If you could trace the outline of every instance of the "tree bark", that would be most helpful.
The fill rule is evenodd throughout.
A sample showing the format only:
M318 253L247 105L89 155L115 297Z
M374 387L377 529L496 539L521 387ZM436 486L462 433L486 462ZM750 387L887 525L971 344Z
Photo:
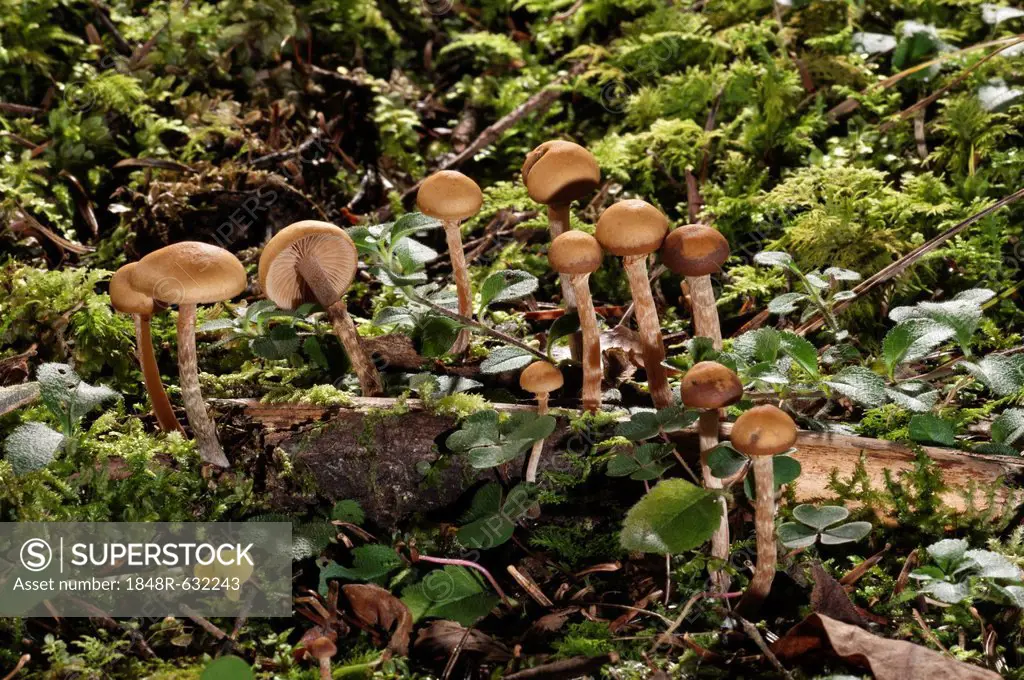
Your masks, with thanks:
M177 327L178 341L179 379L188 420L198 445L201 458L205 462L221 467L229 467L230 464L218 439L215 423L208 412L200 390L195 339L196 304L181 304L179 308Z
M623 261L634 301L636 320L641 341L644 360L644 366L652 399L657 408L665 408L672 405L674 401L668 383L667 371L663 364L665 354L660 325L649 282L645 256L624 256Z
M600 341L595 312L589 289L589 273L579 275L568 275L572 285L577 303L583 344L582 358L583 370L582 404L584 409L593 412L600 410L602 398L601 384L603 375Z
M149 315L134 315L136 335L136 349L138 358L143 374L145 386L160 428L163 432L184 431L175 414L172 406L164 387L155 356L151 335L151 324Z
M445 221L444 228L455 280L458 299L458 308L461 315L473 318L472 295L465 256L458 221ZM450 353L457 356L465 353L468 348L471 330L467 328L462 328L459 333L456 340L450 349Z

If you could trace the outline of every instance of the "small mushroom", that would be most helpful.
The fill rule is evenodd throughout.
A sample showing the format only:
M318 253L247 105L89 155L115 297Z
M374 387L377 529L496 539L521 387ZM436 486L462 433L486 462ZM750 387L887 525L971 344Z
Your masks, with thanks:
M110 280L109 291L111 303L117 312L133 315L136 337L136 352L143 374L145 387L161 430L168 432L176 431L183 432L164 387L154 352L151 334L151 316L158 309L154 299L134 289L130 280L137 263L131 263L125 265L116 271Z
M598 220L595 236L605 250L622 258L632 294L650 392L656 408L664 408L672 405L673 401L664 364L665 353L658 316L648 278L647 257L661 246L668 230L668 219L656 208L643 200L632 199L616 202L604 211Z
M544 361L535 361L525 368L520 375L520 385L522 389L535 395L538 404L537 411L538 415L545 415L548 411L548 401L550 393L563 387L563 377L559 369L551 363ZM538 465L544 444L544 439L533 444L526 470L525 481L532 483L536 483Z
M666 238L661 250L661 262L676 274L684 276L689 289L694 323L694 336L711 338L714 348L721 350L722 342L720 323L710 275L719 272L730 254L729 242L714 228L699 223L683 226L671 232Z
M265 246L260 258L258 270L260 285L266 296L282 309L292 310L307 302L318 302L325 310L358 378L364 396L379 396L383 391L380 375L359 341L355 325L347 311L344 294L354 279L357 267L357 250L351 238L340 228L332 224L316 221L300 221L282 229Z
M482 205L482 192L474 181L460 172L445 170L431 175L420 186L417 196L417 205L420 211L441 221L444 228L455 280L460 315L472 318L472 294L459 223L477 213ZM469 346L470 330L464 327L460 332L450 351L456 355L464 353Z
M770 592L776 569L777 551L774 520L775 510L774 468L773 457L790 449L796 441L797 433L796 425L789 415L773 405L762 405L748 410L739 417L733 426L731 434L732 445L735 449L751 458L755 484L755 520L757 559L754 573L747 592L739 607L748 616L756 611Z
M598 188L600 184L600 168L594 156L585 148L575 143L562 140L551 140L541 144L528 154L522 167L522 179L532 200L548 206L549 233L553 240L570 228L570 205ZM575 296L571 285L562 277L561 282L563 304L566 310L576 309ZM579 358L578 347L573 347L573 358Z
M684 376L680 388L681 400L687 407L700 409L698 428L702 474L705 487L711 489L723 488L722 480L712 474L706 457L718 444L719 410L740 400L743 394L743 386L737 375L725 365L711 361L696 363ZM730 549L727 505L724 497L719 497L722 508L722 517L719 528L711 538L711 553L714 558L728 562ZM730 580L728 574L723 570L717 570L710 574L718 592L727 592Z
M331 663L331 658L337 654L337 647L328 637L322 636L311 641L307 646L307 652L309 656L317 660L319 665L321 680L331 680L332 676Z
M601 246L593 236L579 230L570 230L556 237L550 245L548 256L552 269L568 280L574 292L583 340L583 384L582 401L585 409L595 412L600 408L602 371L600 342L594 309L589 287L589 276L600 267L603 257Z
M205 462L222 467L229 467L229 462L218 440L215 423L208 412L200 390L195 339L196 305L220 302L233 298L246 288L246 274L241 262L231 253L219 247L204 243L188 241L174 244L148 254L138 262L130 277L132 287L160 302L178 306L177 330L179 373L183 399L189 422L199 446L200 455Z

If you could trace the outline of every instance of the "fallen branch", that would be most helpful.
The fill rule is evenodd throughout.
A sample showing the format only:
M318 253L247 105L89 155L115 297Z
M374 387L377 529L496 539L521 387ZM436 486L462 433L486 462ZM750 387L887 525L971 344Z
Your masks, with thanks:
M555 680L575 678L592 675L598 675L598 671L606 665L618 663L619 655L613 651L596 657L576 657L557 661L526 669L504 676L506 680Z

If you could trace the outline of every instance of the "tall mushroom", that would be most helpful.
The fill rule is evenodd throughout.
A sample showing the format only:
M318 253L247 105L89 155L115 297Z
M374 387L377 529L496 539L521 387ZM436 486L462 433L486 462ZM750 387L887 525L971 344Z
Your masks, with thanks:
M598 188L600 184L600 168L594 156L585 148L575 143L562 140L551 140L541 144L528 154L522 167L522 178L530 197L535 201L548 207L549 232L553 240L570 228L570 205ZM563 304L566 310L576 309L574 292L570 283L563 277L561 281ZM573 357L579 359L579 347L573 346Z
M417 205L421 212L441 221L444 228L455 280L460 315L472 318L472 295L460 230L459 222L477 214L482 204L482 193L479 187L472 179L457 171L446 170L431 175L420 186L417 196ZM463 328L449 351L457 355L465 352L469 345L470 329Z
M776 569L777 553L774 521L775 507L774 468L773 457L791 448L796 441L797 431L796 425L790 416L773 405L762 405L748 410L739 417L733 426L731 434L732 445L735 449L751 458L755 484L755 521L757 556L755 570L747 592L740 604L740 609L748 615L755 613L770 592Z
M292 310L305 303L317 301L324 309L356 372L364 396L377 396L383 393L381 378L376 368L360 343L355 325L348 313L343 295L353 281L357 268L357 250L351 238L340 228L332 224L312 220L297 222L279 231L266 245L261 256L258 269L260 285L265 295L280 308Z
M690 224L674 230L666 237L661 250L661 262L676 274L684 276L689 288L694 326L694 335L711 339L715 349L721 350L722 342L720 323L710 275L719 272L730 254L729 242L715 229L703 224Z
M219 247L204 243L188 241L174 244L148 254L138 262L130 277L132 287L162 303L178 305L177 330L179 373L183 399L189 422L199 446L200 455L205 462L222 467L229 467L229 462L218 440L215 423L208 412L200 390L195 339L196 305L226 301L240 293L246 288L246 275L243 266L233 254Z
M700 409L698 428L704 486L710 489L722 489L722 481L712 474L707 460L708 454L718 445L719 410L740 400L743 394L743 386L737 375L725 365L711 361L704 361L694 365L683 377L680 388L681 400L687 407ZM711 555L724 562L728 561L730 549L727 504L724 497L719 497L722 508L722 515L719 527L713 535L711 541ZM729 575L723 570L716 570L710 575L717 591L726 593L729 583Z
M538 404L537 411L538 415L545 415L548 411L548 401L550 393L562 387L563 383L563 377L559 369L551 363L544 361L535 361L528 366L520 373L520 385L522 389L535 395ZM544 440L540 440L533 445L527 465L525 476L525 482L536 483L538 465L543 448Z
M154 299L133 288L130 280L137 263L129 263L117 270L112 277L109 286L109 294L113 308L120 313L131 314L134 320L136 339L136 352L143 374L145 388L150 399L160 429L166 432L183 432L164 387L154 352L151 334L151 316L158 309Z
M668 230L667 217L653 206L643 200L631 199L615 203L604 211L598 220L595 236L604 249L617 256L622 257L634 302L637 324L643 351L644 365L653 402L659 408L665 408L673 403L666 370L663 364L665 353L658 316L648 278L647 257L661 246Z
M602 249L596 238L582 231L570 230L556 237L550 245L548 256L551 267L570 283L575 295L583 340L583 387L582 398L584 409L595 412L600 408L602 371L600 342L594 309L589 287L589 276L600 267L603 257Z

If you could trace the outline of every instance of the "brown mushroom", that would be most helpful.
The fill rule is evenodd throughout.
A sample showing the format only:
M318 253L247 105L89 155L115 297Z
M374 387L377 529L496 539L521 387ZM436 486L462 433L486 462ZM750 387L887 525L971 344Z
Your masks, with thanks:
M479 187L472 179L457 171L446 170L431 175L420 186L417 196L417 206L422 213L440 220L444 228L455 280L460 314L472 318L472 295L459 223L477 213L482 205L482 193ZM468 347L470 334L469 328L463 328L460 332L450 351L454 354L463 354Z
M643 200L630 199L615 203L604 211L598 221L595 236L604 249L613 254L622 257L634 302L637 324L643 351L644 365L653 402L659 409L671 406L673 401L664 364L665 354L659 321L648 278L647 257L661 246L668 229L667 217L656 208Z
M729 242L714 228L700 224L690 224L676 229L667 236L661 250L661 262L676 274L684 276L689 289L694 325L694 335L711 339L715 349L721 349L722 341L719 317L710 275L719 272L730 254Z
M260 285L265 295L280 308L292 310L305 303L317 302L324 308L357 376L364 396L379 396L383 391L380 375L360 343L355 325L347 311L344 294L354 278L357 267L357 250L351 238L340 228L332 224L312 220L297 222L281 230L267 243L261 255L258 269Z
M178 306L177 330L179 374L183 399L189 423L195 435L203 461L222 467L229 467L229 462L218 440L215 423L208 412L200 390L195 339L196 305L226 301L240 293L246 288L246 275L243 266L233 254L214 245L190 241L173 244L145 256L132 271L130 279L133 288L165 304Z
M522 167L522 178L530 197L535 201L548 207L549 232L552 240L570 228L570 205L598 188L600 184L600 168L594 156L585 148L572 142L561 140L551 140L541 144L528 154ZM562 276L561 283L564 308L568 310L576 309L574 292L569 282ZM573 358L579 359L579 348L574 343Z
M583 340L582 362L584 375L582 398L584 409L595 412L600 408L602 371L600 342L594 308L589 288L589 276L600 267L603 257L601 246L592 235L576 230L570 230L556 237L550 245L548 256L552 269L568 280L574 292Z
M315 639L307 644L307 654L318 661L321 680L331 680L332 676L331 663L331 658L337 654L337 648L334 642L324 635Z
M797 439L797 428L791 417L773 405L762 405L748 410L739 417L732 428L731 439L734 448L752 459L752 469L755 485L755 519L757 558L754 573L747 592L740 604L740 608L748 618L755 613L770 592L776 569L777 551L774 520L775 510L774 467L773 457L792 448Z
M130 279L137 263L129 263L117 270L112 277L109 286L109 293L112 306L117 312L133 315L136 337L136 353L143 375L145 388L150 399L160 429L166 432L183 432L164 387L154 352L151 334L151 315L158 310L155 300L133 288Z
M723 489L722 480L712 474L707 459L709 454L718 444L719 410L740 400L743 394L743 386L735 372L720 363L709 361L696 363L684 376L680 388L681 400L687 407L700 409L698 428L702 474L705 487L709 489ZM730 549L727 504L724 497L719 497L722 508L722 518L718 529L711 538L711 556L724 562L728 562ZM710 574L717 592L727 592L730 581L729 575L723 570L715 570Z
M550 393L562 387L563 383L563 377L559 369L551 363L544 361L535 361L525 368L520 375L520 385L522 389L535 395L538 405L537 412L539 416L548 413L548 401ZM538 465L544 444L544 440L540 440L533 445L527 465L525 476L525 482L536 483Z

